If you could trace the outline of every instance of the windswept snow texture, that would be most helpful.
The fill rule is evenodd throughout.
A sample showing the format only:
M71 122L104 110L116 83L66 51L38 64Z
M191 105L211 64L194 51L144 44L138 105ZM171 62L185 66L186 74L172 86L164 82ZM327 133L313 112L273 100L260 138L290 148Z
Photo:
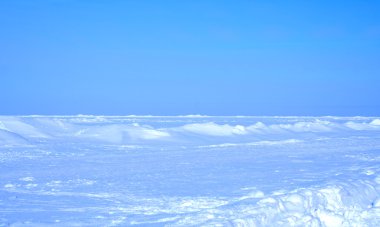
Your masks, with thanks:
M369 117L213 117L195 115L172 117L138 116L117 117L97 116L0 116L0 226L222 226L380 226L380 118Z

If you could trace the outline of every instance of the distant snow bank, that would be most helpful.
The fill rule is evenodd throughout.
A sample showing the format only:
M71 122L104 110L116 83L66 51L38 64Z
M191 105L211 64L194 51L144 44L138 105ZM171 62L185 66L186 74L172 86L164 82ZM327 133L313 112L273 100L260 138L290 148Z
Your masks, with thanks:
M146 123L142 125L138 123L140 118L145 116L112 117L100 116L70 116L62 117L26 116L22 117L8 116L0 116L0 143L25 143L25 141L64 139L67 138L75 139L79 141L86 141L121 144L122 143L131 143L141 141L159 141L170 142L183 141L189 138L193 141L197 141L200 138L214 138L218 137L231 138L235 138L239 137L250 138L264 137L270 135L288 135L304 133L312 133L316 134L331 133L338 133L354 131L380 131L380 119L360 117L361 118L337 118L339 117L309 118L301 117L298 119L294 117L274 118L279 123L262 123L258 117L256 122L249 122L245 125L239 124L234 125L222 123L215 123L219 118L215 118L200 116L182 116L175 118L170 118L166 117L162 118L156 117L153 121L160 122L176 122L172 126L163 128L158 128ZM189 123L192 119L196 119L194 123ZM241 119L241 117L236 117L236 119Z

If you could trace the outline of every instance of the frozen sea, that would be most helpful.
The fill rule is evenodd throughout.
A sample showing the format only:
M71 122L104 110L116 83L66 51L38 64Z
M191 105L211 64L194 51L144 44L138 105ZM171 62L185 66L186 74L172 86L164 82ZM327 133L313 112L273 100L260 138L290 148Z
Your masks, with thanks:
M162 117L154 116L0 116L0 226L362 226L380 226L380 117L226 117L192 116Z

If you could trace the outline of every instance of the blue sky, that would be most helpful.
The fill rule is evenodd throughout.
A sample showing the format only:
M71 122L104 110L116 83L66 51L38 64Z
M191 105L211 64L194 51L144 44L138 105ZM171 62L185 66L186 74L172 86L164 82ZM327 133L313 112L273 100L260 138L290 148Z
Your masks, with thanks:
M136 114L168 115L191 114L226 115L380 115L380 1L283 1L163 0L133 0L129 1L69 0L1 0L0 5L0 114L106 114L113 115Z

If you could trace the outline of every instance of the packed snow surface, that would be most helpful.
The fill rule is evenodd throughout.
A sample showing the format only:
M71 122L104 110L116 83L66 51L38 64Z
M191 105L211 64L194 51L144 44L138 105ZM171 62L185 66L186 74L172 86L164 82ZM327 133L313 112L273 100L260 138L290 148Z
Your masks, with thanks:
M144 116L0 116L0 226L316 226L380 226L380 117L215 117L195 115L174 117Z

